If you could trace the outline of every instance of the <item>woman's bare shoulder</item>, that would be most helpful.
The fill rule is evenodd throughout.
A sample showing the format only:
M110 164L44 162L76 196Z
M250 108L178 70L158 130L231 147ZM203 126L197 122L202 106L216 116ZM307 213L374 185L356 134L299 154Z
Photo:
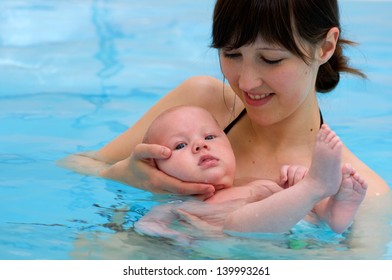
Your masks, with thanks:
M344 147L343 154L343 163L347 163L351 164L354 168L360 175L362 177L366 180L369 186L367 193L371 196L384 194L390 192L390 188L384 180L373 170L355 155L346 147Z
M231 120L238 115L243 108L243 105L232 90L229 85L225 84L220 80L214 77L208 76L196 76L191 78L190 78L183 83L176 89L172 93L181 97L181 99L185 104L198 106L202 107L212 113L222 128L226 127Z

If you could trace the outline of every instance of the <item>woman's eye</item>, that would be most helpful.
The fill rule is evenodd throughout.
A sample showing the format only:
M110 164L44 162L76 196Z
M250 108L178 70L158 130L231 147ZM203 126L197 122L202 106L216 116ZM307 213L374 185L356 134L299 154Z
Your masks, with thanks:
M233 53L223 52L224 57L227 58L231 59L240 57L242 55L238 53Z
M209 135L205 137L205 140L211 140L216 138L217 137L213 135Z
M182 149L186 147L186 143L181 143L175 146L175 150L179 150Z
M272 60L264 58L263 56L262 59L265 63L273 65L273 64L277 64L281 62L283 59Z

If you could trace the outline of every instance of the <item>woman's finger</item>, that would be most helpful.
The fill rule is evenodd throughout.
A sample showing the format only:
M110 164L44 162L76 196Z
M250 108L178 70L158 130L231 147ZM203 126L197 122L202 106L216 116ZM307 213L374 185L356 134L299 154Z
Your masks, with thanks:
M156 159L165 159L169 158L171 154L171 150L167 147L155 144L139 144L137 145L136 145L134 150L133 152L133 156L135 160Z
M162 190L171 193L182 195L199 195L199 197L205 199L213 195L215 191L214 186L207 184L196 183L184 182L173 177L169 176L162 172L161 171L156 178L152 178L152 185L156 185L153 188L157 190Z

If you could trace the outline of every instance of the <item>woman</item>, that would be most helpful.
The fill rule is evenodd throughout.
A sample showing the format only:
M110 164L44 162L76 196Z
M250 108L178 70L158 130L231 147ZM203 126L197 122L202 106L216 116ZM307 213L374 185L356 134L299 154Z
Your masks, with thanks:
M348 66L347 60L342 51L343 46L352 43L341 38L337 0L320 1L270 0L218 0L215 7L213 21L212 46L218 49L222 72L229 85L210 77L195 77L186 81L169 93L154 106L132 127L94 154L89 154L84 159L89 166L94 159L109 165L96 171L102 176L153 192L169 192L181 194L197 194L204 198L212 196L215 190L211 185L182 182L161 172L155 167L154 159L170 158L170 150L158 145L141 144L143 136L152 120L164 110L177 105L194 105L203 107L212 113L226 133L233 147L237 162L236 180L243 182L259 178L278 181L280 165L299 165L310 166L315 137L323 121L316 96L316 92L327 93L338 85L340 72L347 72L358 75L364 76L361 72ZM387 184L344 146L343 155L343 162L350 163L369 184L367 197L389 192Z

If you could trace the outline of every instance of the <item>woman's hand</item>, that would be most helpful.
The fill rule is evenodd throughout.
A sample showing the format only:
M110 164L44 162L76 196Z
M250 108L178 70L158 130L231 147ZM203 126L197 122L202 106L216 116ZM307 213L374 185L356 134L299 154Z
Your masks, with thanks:
M131 156L110 166L109 168L101 170L100 175L107 178L113 179L138 188L150 191L154 193L172 193L182 195L198 195L198 198L203 200L209 198L214 194L215 190L214 186L207 184L183 182L173 177L169 176L163 172L157 169L154 159L168 159L171 155L171 151L166 147L154 144L137 144Z

